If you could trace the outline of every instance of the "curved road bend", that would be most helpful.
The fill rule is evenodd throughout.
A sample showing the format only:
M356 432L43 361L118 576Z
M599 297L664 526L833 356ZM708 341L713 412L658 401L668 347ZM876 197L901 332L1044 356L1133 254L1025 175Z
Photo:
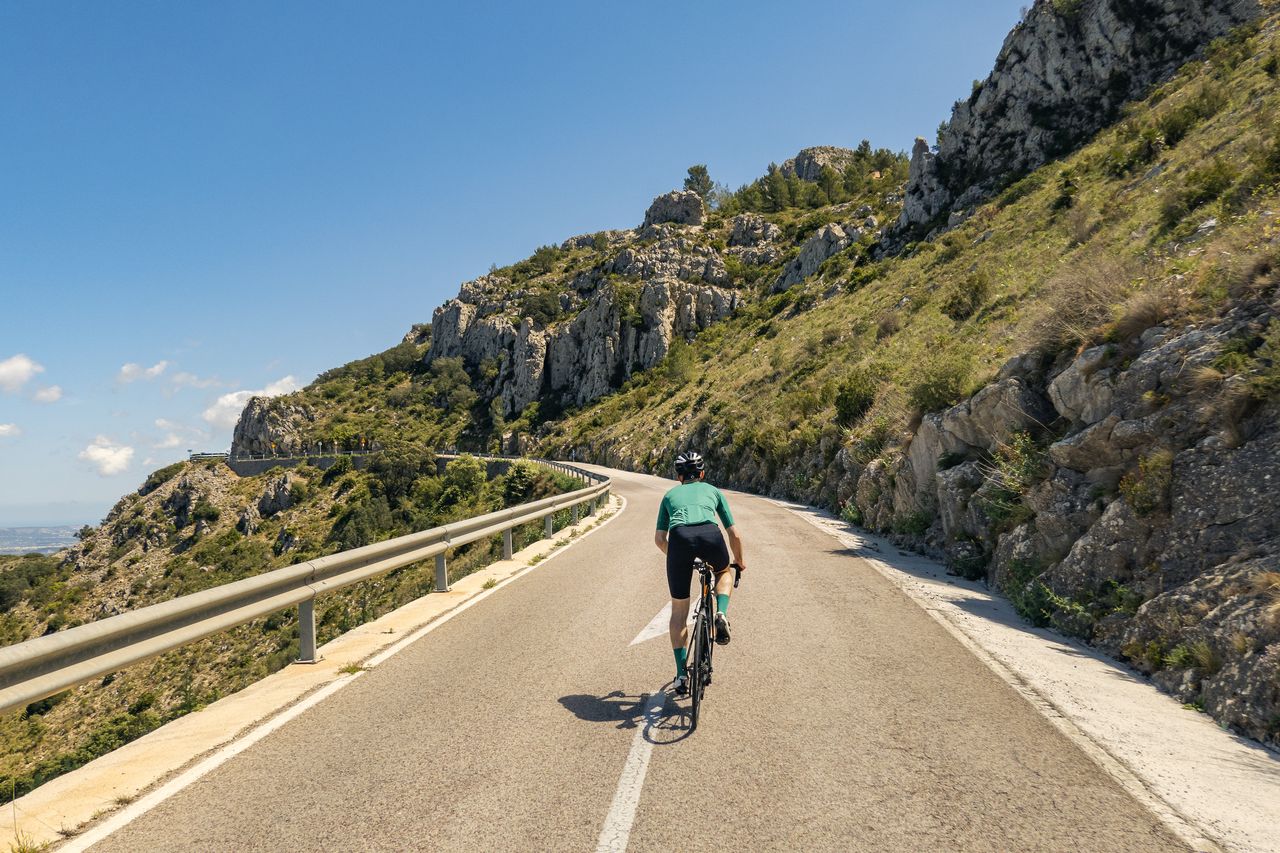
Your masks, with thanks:
M717 669L698 732L686 738L680 702L654 703L646 717L647 696L666 686L674 668L665 636L631 644L667 602L661 557L651 542L657 503L669 480L611 471L629 506L622 516L557 558L455 618L94 847L98 851L181 850L594 850L602 840L640 850L1074 850L1141 851L1185 849L1163 826L921 610L868 566L798 517L759 498L730 494L752 566L731 606L735 640L716 654ZM624 768L636 769L633 745L649 759L642 786L630 775L634 809L616 808L602 839ZM637 728L655 745L639 747Z

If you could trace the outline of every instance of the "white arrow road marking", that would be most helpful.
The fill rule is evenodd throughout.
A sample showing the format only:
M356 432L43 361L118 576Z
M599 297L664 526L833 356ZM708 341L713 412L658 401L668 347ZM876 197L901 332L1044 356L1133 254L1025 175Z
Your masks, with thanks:
M629 645L633 646L645 641L667 634L672 608L669 600L658 613L636 636Z
M597 853L622 853L626 850L654 743L645 737L646 730L656 723L667 698L665 692L659 691L651 696L646 706L644 724L637 727L632 746L618 784L612 804L598 839Z
M632 646L668 634L672 607L669 600L653 619L639 633L628 645ZM691 626L693 622L693 614L691 610L687 624Z

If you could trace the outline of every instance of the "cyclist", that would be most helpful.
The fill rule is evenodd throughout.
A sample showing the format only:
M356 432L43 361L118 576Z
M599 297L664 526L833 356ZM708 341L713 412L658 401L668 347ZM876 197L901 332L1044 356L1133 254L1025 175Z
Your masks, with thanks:
M716 642L723 645L730 642L730 625L727 616L727 608L733 585L729 554L716 521L717 516L724 526L736 564L745 571L742 541L736 529L726 498L720 490L705 481L705 462L697 451L686 451L677 457L674 468L681 484L667 491L660 503L654 543L666 556L667 577L672 606L669 628L677 669L674 688L680 696L688 692L687 657L687 623L694 558L700 558L715 570L717 610L715 616Z

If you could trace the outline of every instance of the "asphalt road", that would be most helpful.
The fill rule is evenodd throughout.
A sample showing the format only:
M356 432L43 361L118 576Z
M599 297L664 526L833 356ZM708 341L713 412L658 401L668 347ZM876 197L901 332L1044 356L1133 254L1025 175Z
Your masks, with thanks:
M662 558L651 542L656 506L669 481L615 472L615 489L630 502L623 515L551 561L468 610L94 847L95 851L214 850L595 850L609 819L608 840L632 850L987 850L1138 851L1186 849L1159 822L922 611L862 561L783 508L743 494L729 496L751 564L731 607L734 641L716 652L716 680L707 692L700 729L689 736L683 702L650 700L675 674L666 636L630 645L667 601ZM614 803L625 770L634 810ZM641 785L634 771L647 758Z

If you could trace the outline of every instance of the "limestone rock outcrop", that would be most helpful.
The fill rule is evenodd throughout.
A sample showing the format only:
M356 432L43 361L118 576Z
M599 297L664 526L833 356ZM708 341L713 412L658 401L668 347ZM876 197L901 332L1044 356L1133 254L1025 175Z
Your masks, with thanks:
M717 266L710 257L695 253L670 262L680 270L696 273L699 263L704 284L661 275L643 282L607 281L588 293L576 317L547 329L537 329L526 318L518 326L501 311L491 311L492 305L467 302L468 291L437 309L433 319L433 340L427 358L459 357L472 368L490 360L499 367L490 394L500 399L505 414L514 414L547 395L571 405L581 405L609 393L634 372L652 367L664 358L674 338L688 338L734 312L740 296L734 291L704 283L708 276L718 281ZM662 257L627 250L626 268L657 269L663 265Z
M773 286L774 292L782 292L816 272L824 261L855 243L863 232L859 226L830 224L820 228L802 245L799 253L784 270Z
M253 397L248 401L234 429L231 454L236 455L245 453L254 454L290 453L302 447L306 428L315 421L315 414L310 407L287 398L263 397Z
M705 218L705 208L702 198L696 192L685 190L666 193L655 198L645 215L643 227L664 223L701 226Z
M257 503L257 509L261 516L268 518L295 505L296 501L295 490L300 483L305 481L292 472L287 472L268 482Z
M936 156L922 139L917 141L912 157L906 197L896 233L907 238L918 236L952 211L965 210L1004 184L1059 156L1113 121L1124 103L1140 96L1153 84L1168 78L1180 66L1198 54L1209 41L1260 15L1259 0L1083 0L1064 12L1053 0L1036 0L1023 21L1008 34L990 75L975 87L969 99L956 102L950 120L940 128Z
M792 175L806 181L816 182L820 179L823 168L829 167L840 173L853 162L856 153L851 149L834 146L817 146L803 149L794 157L784 162L780 168L784 175Z

